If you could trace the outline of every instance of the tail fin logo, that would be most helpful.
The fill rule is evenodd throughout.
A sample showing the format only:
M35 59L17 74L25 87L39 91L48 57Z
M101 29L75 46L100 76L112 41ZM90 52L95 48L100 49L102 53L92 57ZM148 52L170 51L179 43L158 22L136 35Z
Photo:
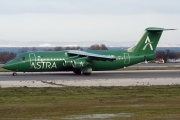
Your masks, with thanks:
M149 46L151 50L153 50L152 43L154 43L150 41L150 40L148 35L145 41L145 45L142 50L146 50L147 46Z

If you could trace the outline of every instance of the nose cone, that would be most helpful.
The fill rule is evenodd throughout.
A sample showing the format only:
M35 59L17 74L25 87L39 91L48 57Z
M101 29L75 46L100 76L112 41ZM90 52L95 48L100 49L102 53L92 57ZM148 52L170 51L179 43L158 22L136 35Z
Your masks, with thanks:
M5 64L1 67L8 70L16 70L16 65L11 62L9 62Z
M10 65L6 64L5 63L2 67L2 68L10 70L9 69L11 68Z

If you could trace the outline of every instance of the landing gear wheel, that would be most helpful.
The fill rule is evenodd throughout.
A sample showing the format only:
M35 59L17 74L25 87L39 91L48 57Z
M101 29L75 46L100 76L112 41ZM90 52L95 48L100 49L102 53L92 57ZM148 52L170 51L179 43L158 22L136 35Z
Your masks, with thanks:
M72 71L77 75L80 75L82 71L80 70L82 69L76 69Z
M15 72L11 75L16 76L17 76L17 73Z
M87 76L91 75L91 73L82 73Z

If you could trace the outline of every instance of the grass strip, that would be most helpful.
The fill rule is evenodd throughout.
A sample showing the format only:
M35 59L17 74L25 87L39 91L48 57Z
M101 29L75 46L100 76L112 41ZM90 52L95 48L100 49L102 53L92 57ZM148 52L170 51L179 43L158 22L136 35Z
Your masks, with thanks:
M170 120L180 120L180 85L175 85L169 86L142 86L120 87L72 87L50 88L30 88L26 87L16 88L0 88L0 118L3 119L46 119L50 120L63 119L71 117L74 117L70 119L81 119L77 116L81 115L106 114L119 114L122 116L115 116L108 119L115 120L120 120L118 119L127 120ZM131 115L123 116L120 114L126 114L126 113Z
M0 72L12 72L9 70L7 70L1 67L0 68Z

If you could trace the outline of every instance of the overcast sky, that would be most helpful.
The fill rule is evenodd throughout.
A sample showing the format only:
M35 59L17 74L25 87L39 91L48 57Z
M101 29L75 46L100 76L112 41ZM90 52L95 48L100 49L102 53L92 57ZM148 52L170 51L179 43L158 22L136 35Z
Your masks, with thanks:
M180 29L180 1L178 0L0 0L0 40L27 41L47 41L47 43L50 41L84 41L82 42L91 41L103 41L101 40L110 41L137 41L143 33L145 28L150 27L154 27L173 28ZM160 43L171 43L180 44L180 30L174 31L168 31L164 32L162 37Z

